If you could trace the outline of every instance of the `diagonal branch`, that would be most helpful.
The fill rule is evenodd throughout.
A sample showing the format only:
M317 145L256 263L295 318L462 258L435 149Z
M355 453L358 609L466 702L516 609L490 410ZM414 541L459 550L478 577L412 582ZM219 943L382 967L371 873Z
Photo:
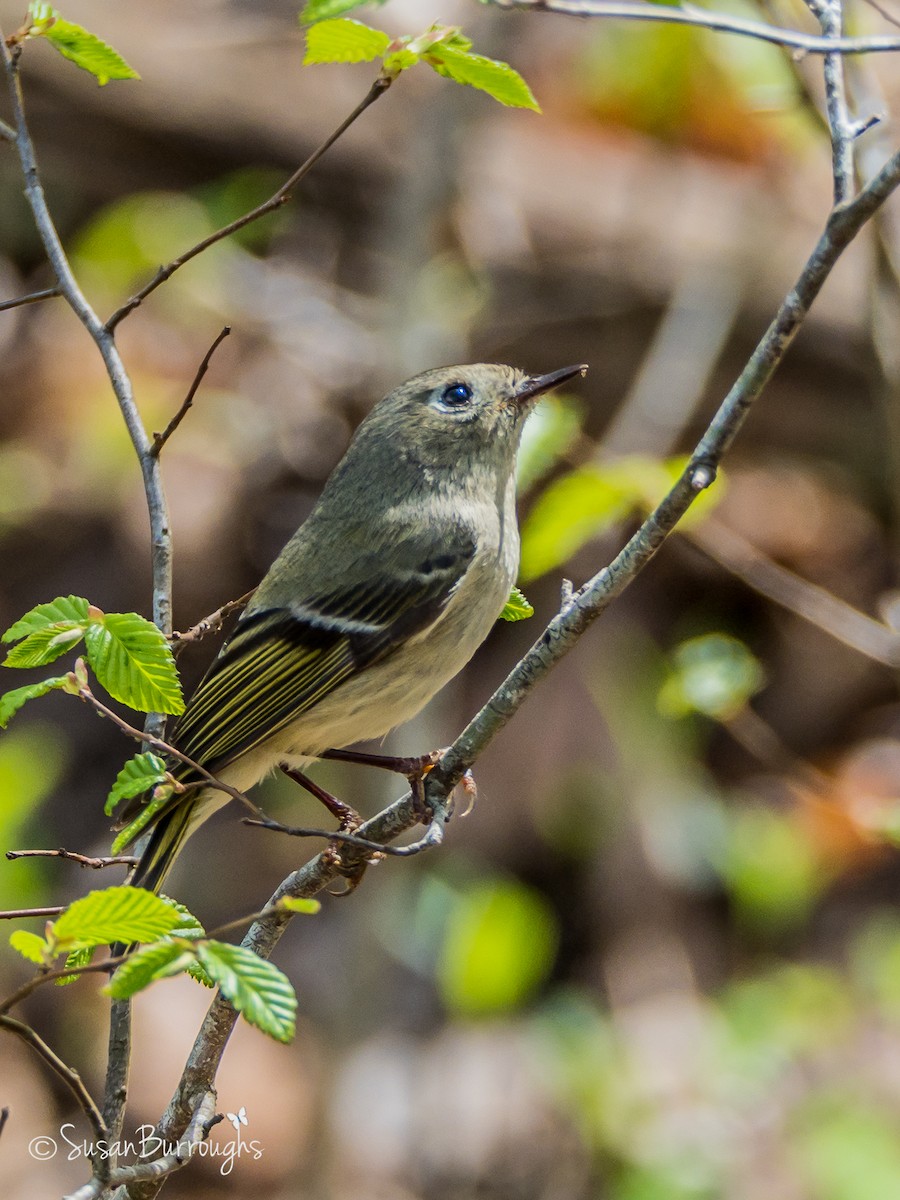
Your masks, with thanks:
M262 217L276 210L290 199L294 189L319 160L371 104L387 91L394 77L383 73L375 81L364 98L349 115L268 200L210 235L158 270L154 277L109 317L104 327L110 332L154 291L181 267L213 245Z
M197 391L207 371L213 355L220 344L231 332L231 327L226 325L217 336L207 351L199 366L185 398L178 410L161 433L155 434L153 442L150 448L150 454L154 457L158 457L163 447L178 427L192 406Z

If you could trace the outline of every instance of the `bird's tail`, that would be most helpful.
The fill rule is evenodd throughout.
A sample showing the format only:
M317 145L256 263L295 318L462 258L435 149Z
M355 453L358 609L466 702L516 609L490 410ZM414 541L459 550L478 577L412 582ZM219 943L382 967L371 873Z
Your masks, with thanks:
M193 804L182 803L163 815L153 828L149 841L128 881L131 886L144 888L158 894L164 880L196 821Z

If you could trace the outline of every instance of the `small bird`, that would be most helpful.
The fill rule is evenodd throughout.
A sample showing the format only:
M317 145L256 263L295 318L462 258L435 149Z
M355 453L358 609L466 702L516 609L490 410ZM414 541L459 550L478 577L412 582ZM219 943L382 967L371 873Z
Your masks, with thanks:
M538 376L504 365L478 364L428 370L394 389L372 409L329 478L315 507L273 564L175 726L170 739L172 746L230 786L245 792L278 766L297 771L327 751L381 736L414 716L471 658L504 608L518 571L519 541L515 502L515 464L523 426L538 397L588 370L583 363ZM162 807L130 883L157 891L188 836L229 798L223 791L202 784L189 766L175 762L171 775L188 788Z

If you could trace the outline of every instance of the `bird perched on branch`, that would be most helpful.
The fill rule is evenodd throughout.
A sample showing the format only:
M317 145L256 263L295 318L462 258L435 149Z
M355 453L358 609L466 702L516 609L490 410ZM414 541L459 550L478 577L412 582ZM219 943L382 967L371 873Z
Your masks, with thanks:
M536 376L505 365L477 364L428 370L391 391L362 422L315 507L275 561L171 733L171 745L215 776L243 793L279 765L298 770L327 750L378 737L414 716L472 657L504 607L518 571L519 541L515 504L515 461L525 419L540 396L587 370L583 364ZM157 891L177 854L196 827L229 799L226 793L202 784L193 769L176 761L170 773L189 790L172 795L156 816L154 830L130 881Z

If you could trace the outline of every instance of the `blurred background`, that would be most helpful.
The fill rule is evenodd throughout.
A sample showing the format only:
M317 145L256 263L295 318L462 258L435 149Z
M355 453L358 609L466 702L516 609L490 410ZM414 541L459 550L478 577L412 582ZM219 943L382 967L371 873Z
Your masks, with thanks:
M532 698L477 766L479 801L436 853L370 868L359 891L293 923L275 955L300 995L299 1035L287 1048L240 1024L220 1072L218 1146L241 1136L246 1147L223 1174L224 1148L169 1180L167 1195L483 1200L895 1200L900 1191L900 864L900 709L897 696L900 368L894 208L845 255L727 462L714 493ZM176 628L183 629L253 586L312 503L361 416L395 382L434 364L490 359L541 371L584 360L592 369L572 394L546 402L532 421L522 460L523 587L537 612L530 621L500 626L467 671L389 745L406 754L449 743L557 610L563 577L580 583L614 556L724 396L811 250L831 203L819 60L700 30L501 12L463 0L395 1L361 16L398 34L459 21L481 52L510 61L532 85L545 114L508 110L421 67L406 76L325 156L285 208L188 265L120 326L117 335L147 428L164 427L223 323L231 326L188 417L162 453L176 548ZM106 316L167 260L271 193L366 93L372 66L304 68L296 3L68 1L63 13L111 42L143 77L102 89L43 44L28 46L22 77L46 191L80 280ZM148 528L138 469L94 346L59 299L0 314L0 620L4 628L34 604L73 592L108 610L150 612ZM133 746L71 698L56 694L29 705L0 739L0 844L108 851L104 796ZM212 928L257 907L314 848L245 828L230 807L189 844L167 888ZM9 1037L1 1042L2 1102L12 1111L0 1143L5 1196L18 1200L70 1191L89 1174L76 1149L37 1163L26 1147L38 1135L88 1137L84 1121L34 1057ZM159 983L138 998L128 1132L155 1121L170 1097L210 995L188 979ZM91 976L62 993L43 988L22 1011L100 1095L105 1064L106 1004ZM50 285L11 149L0 146L0 299ZM0 907L57 904L120 879L54 860L0 864ZM382 773L324 764L315 777L369 815L400 793ZM896 58L855 62L849 77L860 115L892 107ZM259 797L267 810L293 823L323 823L323 812L295 786L274 780ZM853 32L890 32L900 11L890 0L848 12ZM729 1L723 11L814 29L804 10ZM858 142L868 170L894 148L890 120ZM217 649L209 638L179 659L190 685ZM5 994L30 971L9 949L2 957ZM22 4L0 0L3 31L19 26ZM7 671L7 689L33 677Z

